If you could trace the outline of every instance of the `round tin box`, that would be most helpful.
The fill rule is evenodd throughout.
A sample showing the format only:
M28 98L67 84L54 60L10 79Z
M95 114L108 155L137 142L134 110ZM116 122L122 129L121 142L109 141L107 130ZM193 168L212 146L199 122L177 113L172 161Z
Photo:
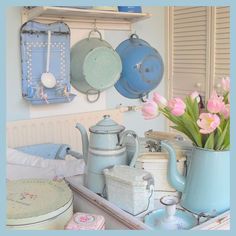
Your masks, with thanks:
M25 179L23 180L7 181L7 228L12 229L32 230L41 229L47 230L50 229L56 230L63 229L72 216L73 214L73 208L72 203L73 197L72 192L64 181L60 181L37 179Z

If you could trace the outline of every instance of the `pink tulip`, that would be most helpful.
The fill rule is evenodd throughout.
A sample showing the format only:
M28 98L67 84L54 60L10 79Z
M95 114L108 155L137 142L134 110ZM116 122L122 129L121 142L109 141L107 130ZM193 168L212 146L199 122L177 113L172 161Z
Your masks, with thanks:
M168 106L168 107L173 115L176 116L180 116L184 114L185 112L186 104L181 100L183 99L178 98L174 98L170 100L169 99Z
M154 92L153 97L153 101L157 103L159 107L164 108L167 106L167 100L162 96L158 93L156 92Z
M222 114L226 120L227 119L228 119L230 115L230 104L226 104L222 110L221 109L220 114Z
M143 105L142 110L142 114L144 117L144 119L152 119L156 117L157 117L158 113L158 105L153 101L151 100L147 102Z
M200 97L198 92L196 91L195 91L191 93L190 96L190 97L193 102L196 98L197 99L197 103L201 102L200 101Z
M229 92L230 90L230 81L229 77L225 77L227 78L222 78L221 85L222 83L222 87L225 92Z
M197 121L198 126L201 128L200 131L200 133L204 134L208 134L213 132L220 124L220 119L218 115L209 113L201 113L198 120Z
M209 100L208 99L207 107L208 111L212 113L218 113L223 109L225 105L223 101L223 97L222 96L218 96L216 92L217 91L213 91L213 92Z

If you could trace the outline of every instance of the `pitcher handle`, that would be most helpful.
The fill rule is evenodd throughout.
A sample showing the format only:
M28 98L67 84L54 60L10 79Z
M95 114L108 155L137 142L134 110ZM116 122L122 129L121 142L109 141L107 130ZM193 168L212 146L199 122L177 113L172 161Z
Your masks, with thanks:
M122 133L120 141L120 145L124 145L124 138L129 135L130 135L134 138L135 142L135 151L133 156L129 164L130 167L134 167L137 159L138 158L139 150L139 141L138 136L134 131L130 130L126 130L126 131Z

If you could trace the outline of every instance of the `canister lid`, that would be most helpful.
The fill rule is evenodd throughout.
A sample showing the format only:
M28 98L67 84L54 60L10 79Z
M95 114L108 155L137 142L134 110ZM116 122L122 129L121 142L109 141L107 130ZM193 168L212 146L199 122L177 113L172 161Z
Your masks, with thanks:
M105 220L103 216L99 215L85 213L81 212L78 212L74 214L71 221L69 222L65 228L68 229L87 230L96 230L103 229L105 224Z
M148 172L141 169L134 168L129 166L121 165L117 165L110 169L106 169L105 168L104 173L106 177L114 179L118 181L126 183L126 184L143 186L145 185L153 179L152 175Z
M112 133L118 133L122 132L125 128L124 126L120 125L114 121L110 118L110 115L104 115L102 120L97 123L96 125L89 128L89 131L93 133L107 134Z
M7 226L15 226L20 225L31 224L44 221L50 219L59 215L71 207L72 201L72 192L64 181L57 181L41 179L26 179L22 180L8 181L7 184Z

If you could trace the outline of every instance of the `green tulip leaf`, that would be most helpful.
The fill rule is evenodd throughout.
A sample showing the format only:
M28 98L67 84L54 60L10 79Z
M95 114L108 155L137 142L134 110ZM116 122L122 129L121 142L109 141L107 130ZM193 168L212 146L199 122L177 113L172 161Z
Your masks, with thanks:
M224 144L224 142L227 142L227 136L230 136L226 134L229 133L229 127L229 122L227 122L225 127L224 128L224 129L218 139L216 145L216 150L221 150L221 146L225 145Z
M214 132L212 132L207 139L206 144L205 142L204 148L210 149L214 149Z

